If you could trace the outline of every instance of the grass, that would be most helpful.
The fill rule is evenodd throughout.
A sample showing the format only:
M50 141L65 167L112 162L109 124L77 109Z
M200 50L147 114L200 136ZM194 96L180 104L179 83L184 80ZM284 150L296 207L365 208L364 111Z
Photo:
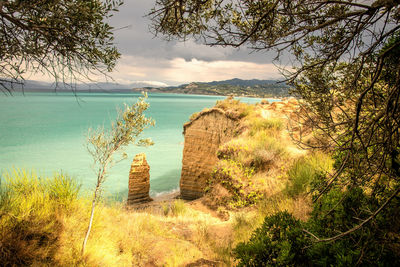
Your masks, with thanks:
M187 210L187 208L184 201L180 199L176 200L171 204L166 202L165 201L162 205L162 211L165 217L171 215L176 217L177 216L182 216L186 214Z
M231 99L227 99L217 104L225 109L235 109L240 109L247 110L241 106L249 106L254 109L242 120L242 124L249 129L239 136L220 146L217 152L219 160L216 165L212 180L214 181L207 187L207 192L212 192L212 188L217 183L229 191L232 196L226 197L221 201L217 197L218 205L223 205L232 209L240 208L253 205L259 201L263 196L262 191L272 191L275 189L269 188L263 188L264 181L266 177L266 173L279 167L280 162L286 159L288 155L286 148L287 141L283 141L282 133L284 122L280 119L268 119L262 118L253 106L247 105ZM271 187L272 183L267 186Z
M212 247L208 245L215 237L208 232L209 225L214 224L219 220L208 215L189 208L187 204L181 200L176 200L171 203L168 209L168 217L155 211L149 210L138 212L126 210L123 203L115 202L111 203L101 202L97 206L93 223L93 230L88 242L85 254L81 256L81 248L90 212L90 194L79 194L80 186L70 177L64 174L56 174L51 177L40 176L35 173L22 170L13 170L12 172L2 174L0 190L0 266L22 266L26 265L43 266L142 266L146 264L153 264L159 266L176 266L185 265L203 258L211 259L218 258L217 250L219 246Z
M234 139L220 147L217 153L220 159L231 159L244 165L247 167L253 168L257 171L265 170L271 167L275 163L283 159L286 155L285 143L280 140L275 136L271 135L265 131L260 131L252 136L248 136L247 138L241 137L243 138Z
M66 211L71 211L79 190L79 186L73 179L63 174L55 174L53 179L38 176L35 172L28 172L24 170L15 169L11 172L7 172L2 174L0 194L0 243L3 247L0 251L0 266L17 265L26 265L47 264L51 258L55 258L56 253L60 245L58 239L63 227L62 218Z
M316 180L320 177L324 177L332 170L333 161L328 155L321 153L314 153L312 154L295 160L289 169L287 173L289 179L287 183L286 190L288 194L292 197L296 197L309 191L311 183Z
M255 109L253 105L249 105L245 103L241 103L240 100L233 99L232 97L225 98L227 99L217 101L215 107L218 108L222 109L226 112L232 116L240 119L253 115L255 111Z
M249 136L253 136L258 133L264 131L270 131L270 132L274 131L278 132L282 130L283 130L284 126L282 119L274 118L267 119L259 117L255 117L248 121L249 127Z

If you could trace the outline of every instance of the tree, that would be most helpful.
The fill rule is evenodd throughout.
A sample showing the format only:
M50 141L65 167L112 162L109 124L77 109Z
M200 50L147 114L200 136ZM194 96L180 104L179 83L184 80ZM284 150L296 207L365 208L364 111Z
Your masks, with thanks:
M97 180L92 202L92 205L88 228L86 234L82 247L82 254L84 254L87 241L91 230L96 202L99 196L102 184L105 182L108 171L115 163L114 154L123 150L123 148L131 144L142 146L148 146L154 143L149 139L138 139L143 130L155 124L153 119L145 117L144 113L150 105L144 100L148 99L146 93L143 97L138 99L138 100L134 105L130 106L125 105L125 110L119 110L116 121L111 123L111 129L108 131L103 128L100 128L96 130L90 129L87 140L87 149L93 158L94 164L94 169L97 175ZM122 159L126 159L127 155L123 152Z
M113 29L106 21L118 8L122 4L122 0L79 0L75 1L61 0L38 0L34 1L22 0L0 0L0 86L2 91L9 92L15 84L23 84L24 74L35 73L48 74L54 78L56 82L70 83L83 78L89 79L91 74L105 74L113 69L116 61L120 55L113 43Z
M371 210L367 216L353 220L348 229L328 238L320 238L310 233L316 242L331 242L344 237L363 227L367 227L378 215L389 216L392 209L388 209L392 200L398 197L400 190L400 131L400 24L400 0L355 1L305 0L300 1L278 0L235 1L213 0L158 0L149 15L152 20L152 28L155 34L162 34L168 39L184 40L191 37L208 45L214 45L238 47L246 45L255 50L260 51L272 49L277 52L277 61L285 59L286 53L291 55L294 71L284 71L288 81L293 87L291 92L303 99L302 111L299 115L299 120L304 127L309 127L319 142L315 143L307 143L302 139L298 140L300 145L333 151L336 161L336 173L319 185L314 200L315 204L333 188L339 187L346 192L331 209L335 210L354 188L360 187L378 203L376 210ZM360 205L353 209L363 209Z

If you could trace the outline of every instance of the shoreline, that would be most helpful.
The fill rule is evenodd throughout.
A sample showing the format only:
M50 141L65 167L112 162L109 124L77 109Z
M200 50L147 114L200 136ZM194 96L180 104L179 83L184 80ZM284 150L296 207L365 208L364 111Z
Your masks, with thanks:
M56 95L59 93L71 93L75 96L79 96L80 93L87 94L97 93L108 94L112 95L113 94L141 94L141 92L145 92L149 94L155 93L160 94L183 95L200 96L223 97L227 97L230 95L208 94L198 94L174 92L149 91L143 90L119 89L92 90L84 89L80 90L78 89L74 91L70 90L62 89L57 89L56 91L53 89L48 90L34 89L24 89L24 91L20 91L16 90L15 93L51 93ZM251 95L235 95L234 98L249 98L268 99L281 100L285 97L267 97ZM291 96L286 96L287 98Z

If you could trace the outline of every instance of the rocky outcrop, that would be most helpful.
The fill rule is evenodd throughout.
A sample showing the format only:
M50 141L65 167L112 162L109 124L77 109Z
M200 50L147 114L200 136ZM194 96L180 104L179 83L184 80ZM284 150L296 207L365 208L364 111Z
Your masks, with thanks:
M181 198L189 200L195 199L202 196L208 180L218 159L216 153L220 145L228 141L234 136L237 129L238 122L238 118L218 108L211 108L203 111L199 113L189 122L185 124L183 133L185 138L184 145L180 186Z
M130 205L152 201L149 195L150 183L150 177L149 172L150 168L146 160L146 155L143 153L137 154L133 160L129 174L129 188L127 204Z

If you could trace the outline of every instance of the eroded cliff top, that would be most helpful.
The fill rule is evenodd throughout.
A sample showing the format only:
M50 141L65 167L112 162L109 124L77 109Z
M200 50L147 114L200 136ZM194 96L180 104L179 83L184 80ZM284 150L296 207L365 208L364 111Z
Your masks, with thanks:
M202 112L195 113L191 116L190 121L186 122L183 126L183 134L185 134L187 128L191 125L196 121L201 118L205 116L213 113L217 113L228 118L229 119L236 121L240 119L240 115L239 117L238 114L230 112L228 112L220 108L216 107L212 108L207 108L201 111Z

